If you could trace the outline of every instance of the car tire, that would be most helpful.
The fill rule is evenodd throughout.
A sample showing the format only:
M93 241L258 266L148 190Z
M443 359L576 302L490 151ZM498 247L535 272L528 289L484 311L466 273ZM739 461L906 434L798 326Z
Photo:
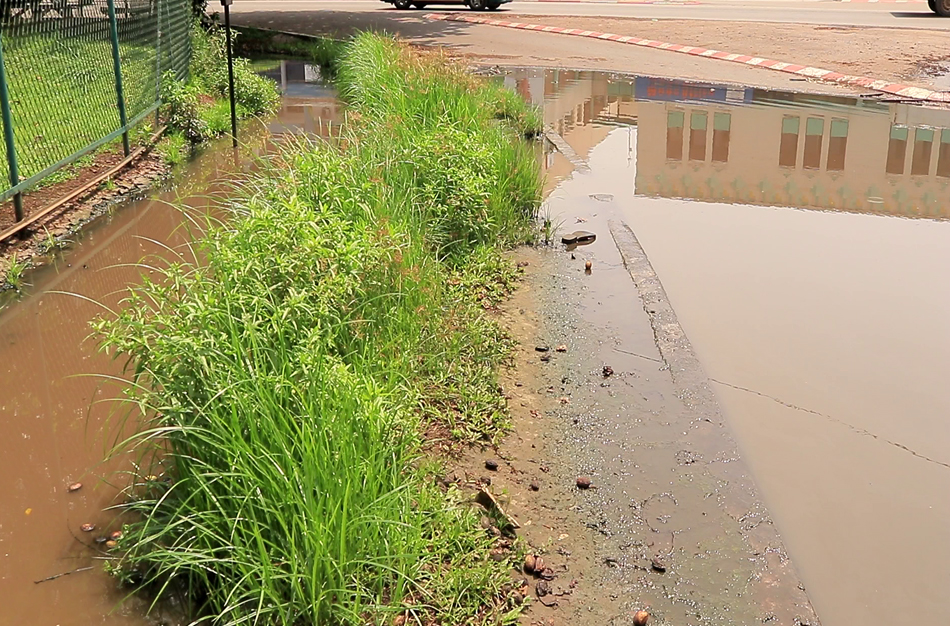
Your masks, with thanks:
M933 4L931 8L934 12L943 17L950 17L950 0L932 0Z
M406 10L410 8L411 4L410 0L393 0L393 4L397 10Z
M484 11L486 7L485 4L485 0L469 0L469 6L471 10L478 11Z
M413 7L420 10L424 9L426 6L426 4L424 3L413 3Z

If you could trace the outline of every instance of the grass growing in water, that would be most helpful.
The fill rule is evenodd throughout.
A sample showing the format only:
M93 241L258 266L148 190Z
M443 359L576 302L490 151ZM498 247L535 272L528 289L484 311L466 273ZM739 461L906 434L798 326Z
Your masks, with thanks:
M483 312L509 289L514 270L499 258L499 249L528 239L540 192L540 175L532 152L517 139L522 130L497 119L498 92L436 58L417 59L391 40L364 34L349 44L338 66L338 86L354 112L337 145L303 143L286 149L244 186L241 196L224 207L229 219L215 224L200 244L204 264L173 263L161 280L135 289L119 319L100 323L107 349L130 357L137 384L132 401L150 420L130 444L161 459L162 468L145 465L145 472L169 479L143 480L130 489L131 509L140 514L121 540L115 572L150 583L161 593L184 591L196 603L195 612L216 624L362 624L387 622L396 613L408 614L410 623L475 624L513 623L518 611L502 598L508 564L487 558L493 540L453 488L443 494L420 459L421 432L426 420L438 420L462 439L491 439L505 420L493 370L511 348L503 333Z

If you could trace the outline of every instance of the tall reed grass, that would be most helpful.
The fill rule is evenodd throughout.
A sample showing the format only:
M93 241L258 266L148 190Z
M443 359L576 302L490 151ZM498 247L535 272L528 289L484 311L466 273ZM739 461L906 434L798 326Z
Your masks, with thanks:
M485 311L509 290L515 271L499 254L503 248L529 239L540 192L540 175L532 151L521 143L517 119L498 119L499 92L436 57L418 58L390 39L364 34L348 44L337 64L337 84L352 113L335 144L300 142L284 148L221 208L227 219L211 222L194 255L201 263L181 259L131 293L119 317L98 323L105 349L128 358L135 383L129 399L145 424L126 444L143 454L142 476L128 490L131 517L112 566L119 577L149 586L160 597L176 592L189 598L195 618L222 625L383 624L402 613L410 624L513 624L519 611L504 601L507 564L487 558L493 540L456 489L442 490L432 479L432 463L421 455L425 424L437 420L462 440L491 439L505 423L504 403L497 389L495 369L509 354L511 342Z

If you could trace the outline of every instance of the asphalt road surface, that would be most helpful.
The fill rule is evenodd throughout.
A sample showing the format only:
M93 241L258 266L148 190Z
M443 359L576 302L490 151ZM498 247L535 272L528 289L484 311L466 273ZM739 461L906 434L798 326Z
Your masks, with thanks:
M867 26L950 30L950 18L941 18L932 13L925 2L844 2L833 0L802 0L798 1L772 0L699 0L688 3L660 2L653 4L627 4L596 2L546 2L516 1L501 7L495 14L512 13L523 15L572 15L658 19L683 19L770 22L846 26ZM373 12L390 8L389 4L376 0L362 0L342 2L322 0L237 0L232 8L235 12L258 11L301 11L314 10L356 12ZM434 5L425 7L427 12L469 10L461 6Z

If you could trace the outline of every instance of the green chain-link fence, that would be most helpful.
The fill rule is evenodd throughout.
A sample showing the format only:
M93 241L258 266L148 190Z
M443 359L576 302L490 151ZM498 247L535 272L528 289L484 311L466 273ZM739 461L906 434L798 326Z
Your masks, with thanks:
M158 107L161 75L172 70L183 80L187 75L190 51L191 0L0 0L0 108L3 114L3 140L0 144L0 202L13 197L17 220L23 218L18 195L58 169L101 146L122 137L128 152L128 131Z

